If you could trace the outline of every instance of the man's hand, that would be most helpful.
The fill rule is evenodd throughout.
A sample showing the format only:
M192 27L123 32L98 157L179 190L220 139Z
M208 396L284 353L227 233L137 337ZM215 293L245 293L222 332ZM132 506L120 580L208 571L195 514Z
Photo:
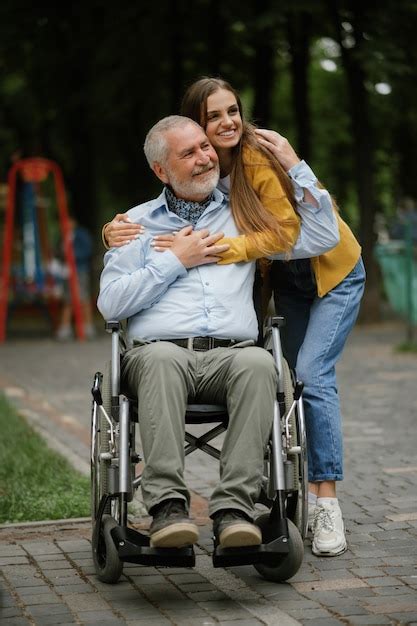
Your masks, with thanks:
M117 214L112 221L107 224L104 229L104 237L109 247L120 247L129 243L141 234L143 234L144 230L143 226L132 222L126 213L122 214Z
M219 254L229 249L229 244L215 245L224 235L221 233L217 233L210 235L209 231L205 229L198 231L194 231L192 226L188 226L173 235L163 235L155 237L153 244L156 251L163 251L169 248L186 268L190 268L206 264L215 263L219 260Z
M277 159L283 167L285 171L289 171L293 166L301 161L286 138L274 131L265 129L255 129L256 135L259 143L270 151Z

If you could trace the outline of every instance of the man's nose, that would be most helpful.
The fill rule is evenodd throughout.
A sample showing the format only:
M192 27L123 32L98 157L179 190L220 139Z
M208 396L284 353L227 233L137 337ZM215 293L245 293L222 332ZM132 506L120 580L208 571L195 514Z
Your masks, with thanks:
M210 156L208 152L203 150L199 150L197 157L198 161L203 164L205 164L209 163L210 159Z

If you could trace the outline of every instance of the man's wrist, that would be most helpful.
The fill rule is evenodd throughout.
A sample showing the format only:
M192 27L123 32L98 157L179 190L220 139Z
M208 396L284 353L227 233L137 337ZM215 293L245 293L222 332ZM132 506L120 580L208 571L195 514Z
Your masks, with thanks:
M104 246L107 251L108 249L109 251L110 247L107 240L105 231L110 222L106 223L105 223L102 228L102 234L101 232L102 237L102 241Z

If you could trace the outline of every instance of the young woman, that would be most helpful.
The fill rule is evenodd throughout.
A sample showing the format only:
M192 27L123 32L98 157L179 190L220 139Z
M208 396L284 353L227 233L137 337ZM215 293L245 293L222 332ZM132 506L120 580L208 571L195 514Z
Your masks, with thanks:
M277 313L286 317L286 324L282 333L284 353L291 366L296 368L298 378L304 382L304 401L308 442L309 492L309 517L313 534L312 548L314 555L335 556L345 551L347 547L341 510L336 495L336 482L343 479L343 457L341 415L336 383L335 365L340 357L348 335L356 320L364 288L365 274L358 243L334 206L332 213L338 224L340 240L330 251L313 251L308 243L320 241L319 225L312 220L313 213L329 202L329 197L306 164L300 160L286 140L275 132L255 128L244 120L241 102L237 92L226 82L220 79L204 78L191 85L185 94L180 112L201 124L219 157L221 176L218 189L230 195L230 202L235 219L243 235L235 239L224 238L217 243L227 242L230 247L219 262L226 263L250 260L266 256L275 259L269 269ZM103 230L103 238L110 245L122 245L141 233L138 224L128 224L126 215L117 215ZM162 250L170 246L170 236L155 237L155 246ZM295 206L302 217L301 228L294 210Z

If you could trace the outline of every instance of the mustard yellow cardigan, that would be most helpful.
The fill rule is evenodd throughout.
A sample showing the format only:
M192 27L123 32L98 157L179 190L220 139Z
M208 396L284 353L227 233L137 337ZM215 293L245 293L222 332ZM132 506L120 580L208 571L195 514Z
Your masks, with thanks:
M245 148L243 153L245 174L248 180L264 207L280 220L289 220L293 222L283 226L286 239L294 244L299 234L299 219L285 193L277 177L271 168L268 160L262 153L252 149ZM318 295L322 297L343 280L355 266L361 254L361 248L350 229L337 212L340 239L339 243L330 251L311 259L312 267L316 281ZM219 255L223 258L217 263L224 264L258 259L264 256L257 247L256 240L250 235L242 235L234 238L222 238L217 244L226 243L230 245L229 250ZM286 251L274 241L270 234L259 234L258 241L262 241L271 250L271 254Z

